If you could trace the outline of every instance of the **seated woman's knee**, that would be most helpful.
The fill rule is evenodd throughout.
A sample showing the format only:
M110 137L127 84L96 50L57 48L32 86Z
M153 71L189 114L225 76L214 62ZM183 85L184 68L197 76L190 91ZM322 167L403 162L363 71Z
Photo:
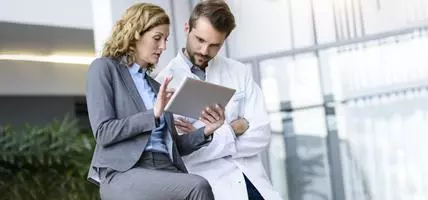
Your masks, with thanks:
M211 190L211 187L208 181L204 178L200 176L194 175L192 179L192 180L194 183L194 189L201 190Z

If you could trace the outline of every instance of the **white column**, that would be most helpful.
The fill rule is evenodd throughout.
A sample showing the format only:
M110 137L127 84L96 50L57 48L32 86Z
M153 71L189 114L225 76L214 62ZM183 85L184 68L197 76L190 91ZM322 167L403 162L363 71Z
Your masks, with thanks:
M94 39L95 49L96 55L97 57L101 55L102 48L105 42L108 38L111 32L111 28L113 27L113 22L111 4L111 0L92 0L93 25Z

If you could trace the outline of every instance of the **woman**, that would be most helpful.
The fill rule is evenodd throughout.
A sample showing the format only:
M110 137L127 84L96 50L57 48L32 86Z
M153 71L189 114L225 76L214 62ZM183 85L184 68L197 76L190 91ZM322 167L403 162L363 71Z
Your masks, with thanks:
M201 113L201 118L207 122L207 126L185 135L178 135L173 125L172 114L164 112L164 108L171 95L166 89L171 77L166 77L160 85L145 73L152 71L166 47L170 21L164 10L154 4L140 3L128 8L123 16L115 25L111 36L105 44L101 58L96 59L90 66L88 73L87 100L90 122L97 143L95 149L88 178L100 184L100 194L102 199L154 199L158 200L171 199L214 199L211 188L206 180L196 175L189 175L180 156L188 154L208 144L213 133L224 121L224 110L217 106L211 106Z

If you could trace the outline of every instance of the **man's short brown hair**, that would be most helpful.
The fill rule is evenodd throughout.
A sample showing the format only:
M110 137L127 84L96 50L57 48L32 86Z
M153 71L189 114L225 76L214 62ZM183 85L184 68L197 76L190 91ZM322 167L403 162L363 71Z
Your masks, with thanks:
M191 31L195 24L197 20L201 17L206 17L217 31L224 32L228 36L236 26L234 16L231 11L228 5L222 0L203 0L195 6L193 10L189 19L189 26Z

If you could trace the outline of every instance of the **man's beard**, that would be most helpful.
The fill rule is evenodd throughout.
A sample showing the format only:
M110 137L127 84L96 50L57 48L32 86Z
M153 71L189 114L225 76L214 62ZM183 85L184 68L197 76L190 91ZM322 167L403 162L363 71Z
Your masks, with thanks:
M189 48L186 48L187 53L189 56L189 58L192 64L197 66L201 68L201 67L204 68L208 65L208 62L212 59L208 56L204 56L200 54L196 53L190 51ZM206 61L204 62L200 65L199 66L196 62L196 55L200 55L198 56L205 58Z

